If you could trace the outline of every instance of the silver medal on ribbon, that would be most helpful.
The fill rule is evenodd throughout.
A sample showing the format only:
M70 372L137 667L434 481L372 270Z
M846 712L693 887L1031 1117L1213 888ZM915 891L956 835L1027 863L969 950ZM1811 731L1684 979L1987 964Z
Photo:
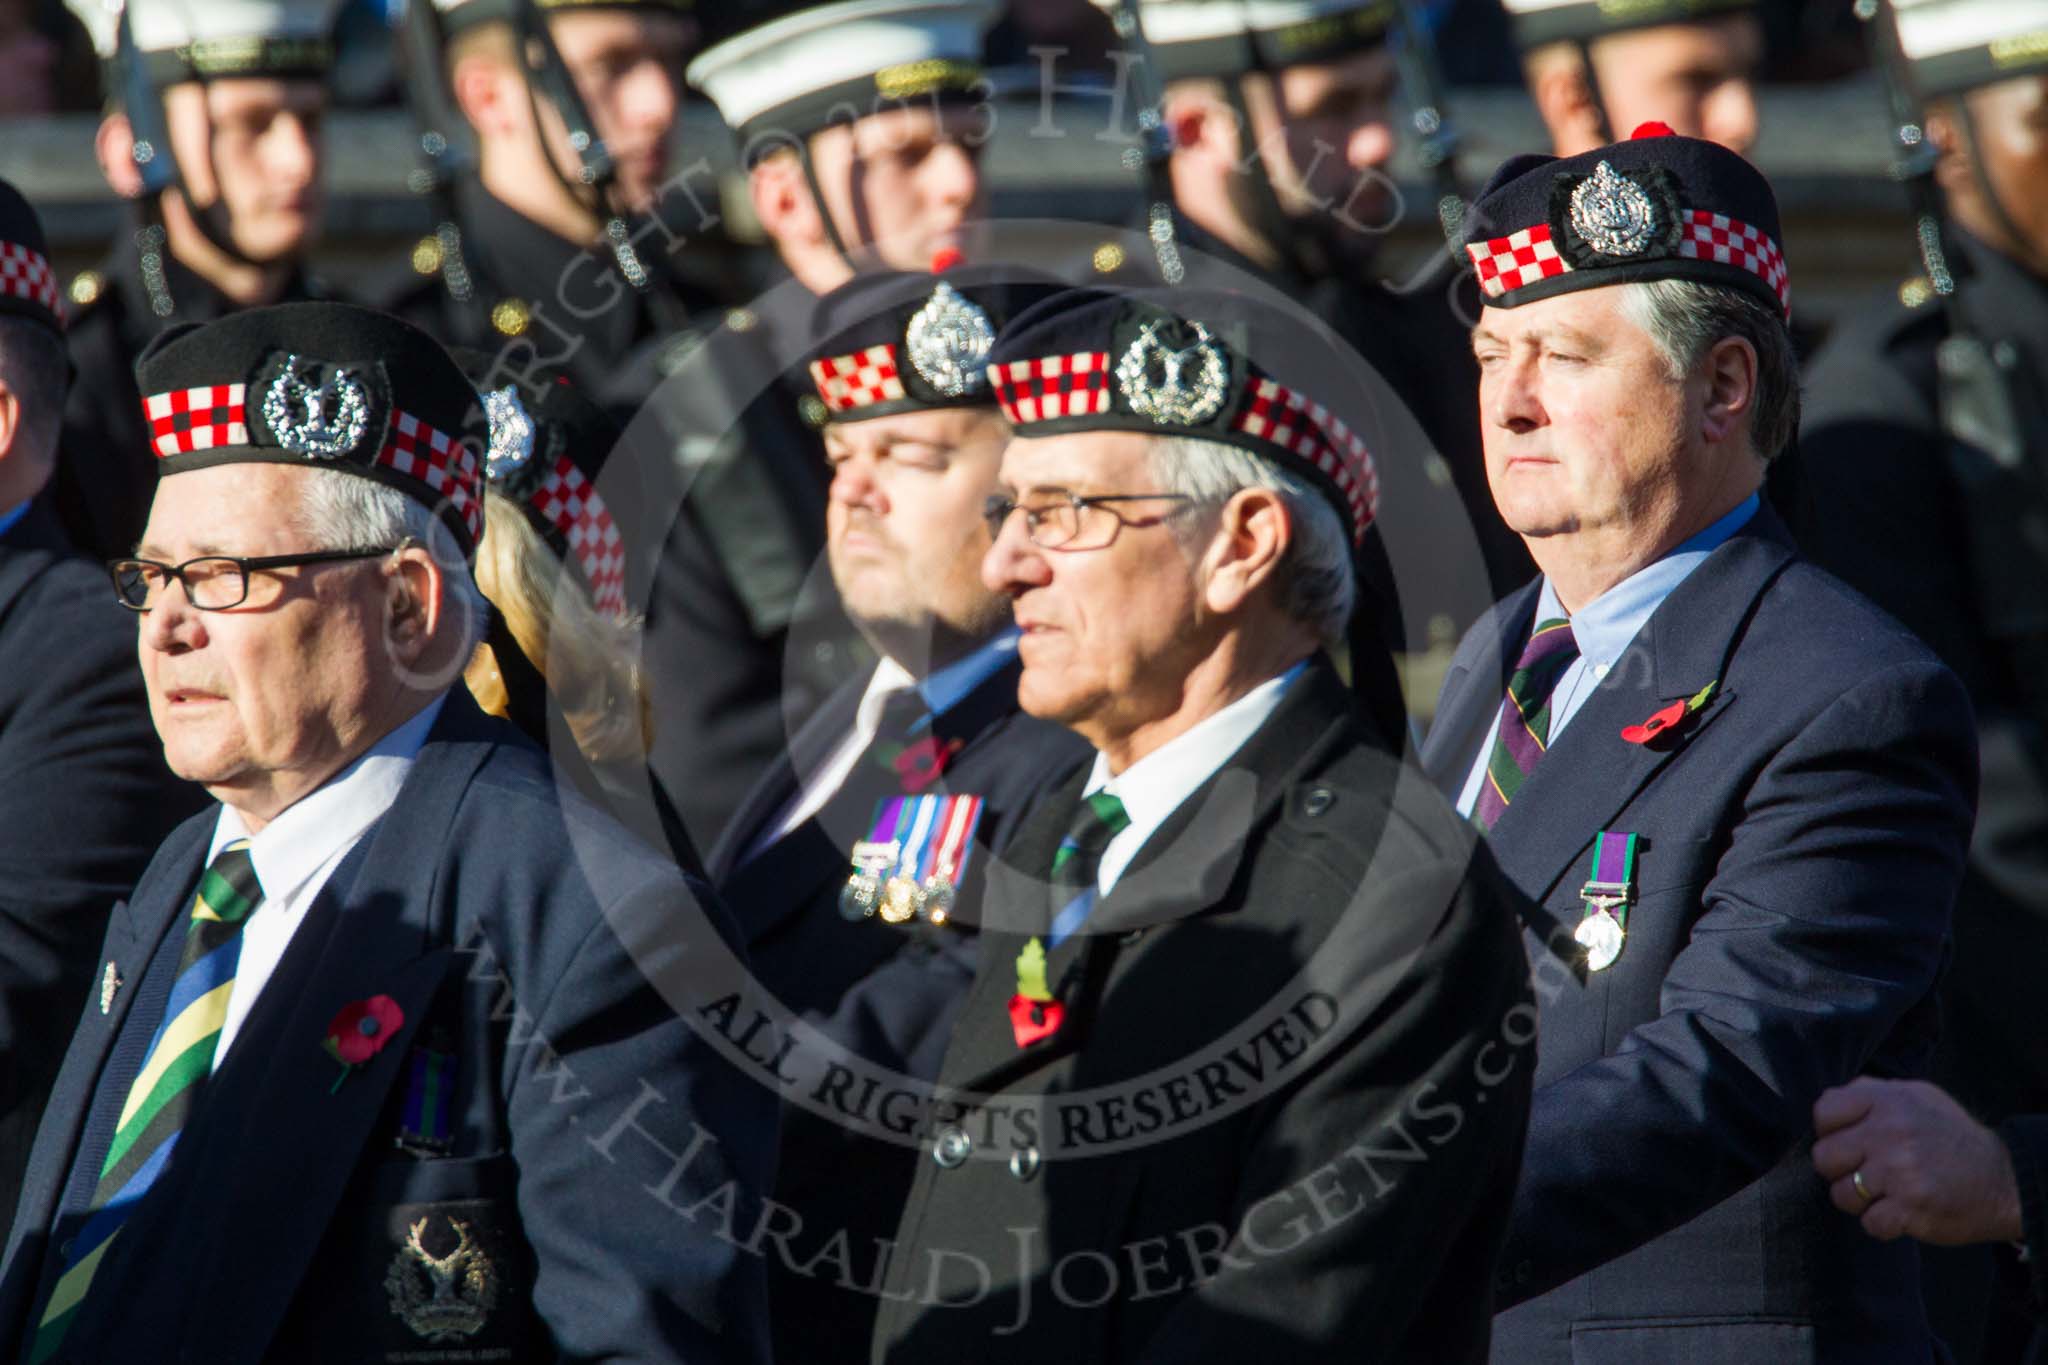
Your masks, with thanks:
M1593 908L1588 911L1574 931L1574 940L1585 949L1588 970L1597 972L1605 969L1617 959L1623 947L1625 932L1621 923L1612 912L1604 908Z

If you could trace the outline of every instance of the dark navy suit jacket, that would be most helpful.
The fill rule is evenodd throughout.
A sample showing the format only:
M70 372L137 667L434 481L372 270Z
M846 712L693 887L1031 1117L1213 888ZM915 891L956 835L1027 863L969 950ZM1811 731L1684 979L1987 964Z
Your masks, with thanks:
M135 619L115 603L105 570L75 554L47 511L35 505L0 537L0 1210L12 1210L41 1112L99 959L95 957L112 905L131 888L165 835L208 801L201 789L172 777L151 724L137 661Z
M938 739L961 745L929 792L982 795L985 805L951 927L936 930L917 921L898 927L874 918L849 923L836 909L851 868L851 847L868 829L831 821L831 805L750 859L746 855L799 790L799 775L821 765L851 728L873 670L847 681L791 741L789 753L758 783L711 855L711 876L738 916L756 976L782 1004L866 1062L927 1082L936 1079L959 1005L974 980L978 957L976 925L986 867L1039 796L1089 757L1093 750L1071 732L1020 713L1015 697L1020 665L1013 657L932 723ZM788 1251L769 1255L777 1359L796 1362L861 1359L878 1302L877 1242L893 1235L919 1153L908 1138L919 1115L905 1100L859 1106L861 1114L901 1128L902 1143L879 1138L798 1105L787 1109L774 1200L802 1220L805 1231L793 1239L799 1266L837 1233L852 1247L850 1274L829 1267L793 1274ZM831 1102L843 1106L863 1093L849 1086Z
M1972 711L1959 681L1899 625L1800 557L1768 508L1705 559L1667 598L1543 758L1487 839L1503 870L1535 903L1524 925L1542 1017L1530 1139L1500 1275L1493 1358L1505 1362L1925 1361L1932 1358L1911 1243L1877 1243L1835 1208L1810 1167L1811 1105L1821 1091L1862 1073L1916 1075L1928 1065L1936 1029L1933 997L1972 818L1977 769ZM1532 623L1537 583L1506 599L1467 636L1449 672L1423 761L1445 791L1461 789ZM1589 974L1573 941L1594 838L1601 829L1642 835L1625 947L1611 968ZM1630 744L1619 732L1716 681L1714 697L1669 744Z
M450 694L396 801L325 883L182 1134L173 1161L111 1244L60 1358L69 1361L366 1362L466 1349L477 1359L765 1362L765 1291L758 1260L711 1234L720 1218L688 1206L725 1204L743 1235L768 1177L774 1146L774 1100L684 1022L698 992L712 989L728 923L708 893L572 795L559 795L544 757L507 723L486 719L461 689ZM144 1027L166 991L160 946L183 925L216 816L207 810L166 841L130 901L114 908L102 955L126 980L103 1012L97 990L85 1009L43 1120L0 1273L0 1341L11 1350L33 1327L56 1248L75 1230L77 1215L60 1215L68 1172L105 1151L118 1098L94 1100L132 1012ZM437 1342L417 1330L433 1286L406 1248L415 1227L428 1254L446 1257L459 1247L458 1220L482 1254L492 1302L477 1331ZM343 1081L321 1043L340 1007L379 994L393 998L405 1019L395 1039ZM453 1057L452 1121L443 1151L398 1145L418 1047ZM476 1281L457 1297L486 1297Z

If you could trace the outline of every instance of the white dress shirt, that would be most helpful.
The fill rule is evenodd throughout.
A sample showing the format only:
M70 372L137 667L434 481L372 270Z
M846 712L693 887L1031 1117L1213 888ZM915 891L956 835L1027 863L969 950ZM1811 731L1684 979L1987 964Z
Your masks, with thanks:
M1148 839L1192 795L1218 771L1270 717L1307 666L1305 660L1259 686L1112 777L1106 756L1098 752L1083 796L1105 791L1121 800L1130 823L1104 847L1097 878L1098 898L1106 897Z
M893 658L883 656L858 704L853 729L834 747L826 760L809 774L798 774L799 790L747 851L746 860L752 859L814 816L842 787L860 757L875 740L885 708L892 698L915 687L933 714L943 714L1015 657L1019 632L1012 626L921 682Z
M234 985L212 1063L217 1070L253 1006L284 955L305 914L341 860L394 802L445 700L445 693L391 732L323 786L291 805L250 839L250 854L264 897L243 927ZM222 805L208 853L208 864L232 840L251 837L238 813Z

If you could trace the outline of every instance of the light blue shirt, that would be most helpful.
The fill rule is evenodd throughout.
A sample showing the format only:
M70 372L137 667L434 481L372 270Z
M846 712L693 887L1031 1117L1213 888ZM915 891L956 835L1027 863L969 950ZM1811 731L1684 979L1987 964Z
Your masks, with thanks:
M1610 669L1673 590L1717 548L1748 523L1760 506L1760 496L1753 493L1733 510L1673 549L1670 553L1618 583L1574 613L1566 613L1547 577L1543 580L1534 617L1535 623L1567 617L1579 654L1560 677L1551 696L1548 738L1551 745L1604 679ZM1499 730L1498 708L1458 799L1458 812L1469 817L1474 807Z
M0 536L3 536L22 520L27 513L33 500L24 502L9 510L0 514Z
M915 686L933 715L942 715L963 700L991 676L1009 663L1016 654L1021 631L1013 625L1000 632L968 654L936 670Z

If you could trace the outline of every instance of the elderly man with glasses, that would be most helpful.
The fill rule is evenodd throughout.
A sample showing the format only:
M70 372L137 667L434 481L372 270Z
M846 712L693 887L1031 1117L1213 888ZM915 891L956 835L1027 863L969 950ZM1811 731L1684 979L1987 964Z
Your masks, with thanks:
M691 1032L682 963L730 961L710 895L577 799L511 725L484 717L457 682L486 621L469 567L483 523L479 461L455 437L477 397L446 353L399 320L339 304L287 304L165 333L138 367L161 477L138 554L110 566L120 601L136 612L148 702L170 766L218 800L173 833L107 929L102 968L45 1112L0 1272L0 1332L20 1360L356 1360L433 1355L453 1341L483 1359L765 1360L762 1281L756 1263L680 1214L716 1191L747 1201L766 1184L773 1102Z
M1021 708L1077 732L1097 752L1028 816L987 875L980 968L942 1067L916 1183L902 1219L872 1353L877 1362L1108 1360L1124 1362L1481 1361L1486 1355L1492 1271L1517 1170L1529 1089L1533 1010L1507 892L1467 827L1384 742L1325 651L1347 637L1357 596L1354 554L1375 516L1377 480L1365 439L1318 400L1361 391L1366 376L1317 329L1249 298L1194 290L1162 296L1068 292L1024 313L998 339L989 372L1015 432L1003 455L983 582L1011 597L1019 630Z

